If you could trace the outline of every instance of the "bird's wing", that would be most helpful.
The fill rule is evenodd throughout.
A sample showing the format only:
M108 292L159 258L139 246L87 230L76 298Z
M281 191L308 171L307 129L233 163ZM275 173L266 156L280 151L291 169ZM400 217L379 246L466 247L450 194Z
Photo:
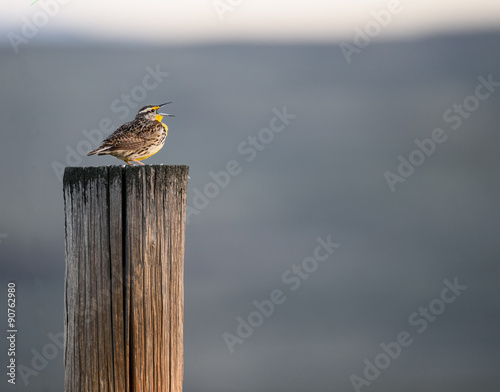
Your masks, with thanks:
M130 122L119 127L116 131L103 141L99 150L108 152L135 149L140 147L149 141L153 140L155 137L154 130L155 126L152 127L150 123L148 127L142 127L138 129L136 124L135 129L133 124ZM161 127L160 123L157 125Z

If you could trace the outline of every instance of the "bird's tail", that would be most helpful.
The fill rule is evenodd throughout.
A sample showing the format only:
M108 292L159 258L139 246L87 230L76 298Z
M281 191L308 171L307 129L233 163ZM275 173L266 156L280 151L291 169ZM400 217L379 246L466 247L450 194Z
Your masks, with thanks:
M109 146L105 147L99 147L89 152L88 152L87 156L89 156L97 154L97 155L106 154L108 149L109 149Z
M98 155L102 155L109 154L109 152L110 146L102 146L98 147L94 150L88 152L87 155L88 156L97 154Z

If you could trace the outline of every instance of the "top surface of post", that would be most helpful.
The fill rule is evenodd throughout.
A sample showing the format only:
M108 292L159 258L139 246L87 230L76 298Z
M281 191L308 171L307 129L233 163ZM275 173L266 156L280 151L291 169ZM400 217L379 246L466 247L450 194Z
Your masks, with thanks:
M148 173L152 171L159 172L165 172L168 174L176 176L179 180L183 180L187 181L189 170L189 166L183 165L165 165L162 164L158 165L146 165L140 166L118 165L79 167L65 167L63 182L64 186L80 182L84 179L98 178L109 173L109 170L118 170L129 175L137 174L141 172Z

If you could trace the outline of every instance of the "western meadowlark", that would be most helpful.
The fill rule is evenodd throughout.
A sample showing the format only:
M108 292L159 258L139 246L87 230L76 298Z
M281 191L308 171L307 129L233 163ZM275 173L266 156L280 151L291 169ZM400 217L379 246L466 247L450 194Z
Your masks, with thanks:
M143 165L140 161L149 157L156 153L163 147L168 131L168 126L160 121L165 116L175 117L173 115L164 113L157 113L157 109L172 102L168 102L160 105L148 105L139 110L134 120L121 126L107 138L102 143L99 147L91 151L86 155L111 155L126 162L129 166L134 162Z

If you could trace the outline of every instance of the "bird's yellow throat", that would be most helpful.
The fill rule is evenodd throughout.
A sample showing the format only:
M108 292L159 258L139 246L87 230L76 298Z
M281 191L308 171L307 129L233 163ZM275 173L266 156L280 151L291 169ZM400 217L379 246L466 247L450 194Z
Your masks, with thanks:
M166 133L168 133L168 128L166 124L161 121L164 116L162 116L158 114L156 114L156 120L160 122L164 128Z

